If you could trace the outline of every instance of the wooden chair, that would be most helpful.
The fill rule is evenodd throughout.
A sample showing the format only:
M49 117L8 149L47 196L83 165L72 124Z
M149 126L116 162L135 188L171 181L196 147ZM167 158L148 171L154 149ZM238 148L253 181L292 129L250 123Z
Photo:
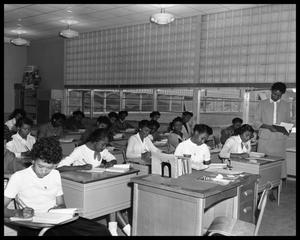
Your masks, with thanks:
M238 219L222 216L216 217L211 224L207 231L208 231L208 236L211 236L215 234L219 234L227 236L257 236L258 231L261 224L262 219L267 200L268 193L272 187L273 187L271 182L268 182L261 196L261 198L257 207L260 211L258 216L257 223L255 224L243 221Z

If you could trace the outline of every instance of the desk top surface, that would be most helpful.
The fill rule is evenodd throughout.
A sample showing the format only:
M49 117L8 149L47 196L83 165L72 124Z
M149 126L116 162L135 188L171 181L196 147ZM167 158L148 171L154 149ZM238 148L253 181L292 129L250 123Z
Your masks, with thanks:
M259 177L259 175L244 173L236 179L232 181L226 185L222 185L212 181L201 180L201 177L205 176L210 177L214 177L218 174L214 172L198 171L194 170L191 174L181 176L177 178L171 178L163 177L159 175L155 174L150 174L145 176L141 176L132 178L132 182L144 185L182 194L200 198L205 198L239 186L249 181L256 181Z
M265 157L257 158L253 158L258 162L251 162L249 159L245 158L236 157L229 159L232 161L236 161L238 162L251 164L260 165L270 164L276 162L284 160L284 158L276 156L272 156L266 155Z
M74 171L70 171L62 172L60 173L62 178L76 182L85 184L94 182L108 179L118 177L132 174L136 174L139 170L133 169L129 169L129 171L123 173L109 172L94 172Z

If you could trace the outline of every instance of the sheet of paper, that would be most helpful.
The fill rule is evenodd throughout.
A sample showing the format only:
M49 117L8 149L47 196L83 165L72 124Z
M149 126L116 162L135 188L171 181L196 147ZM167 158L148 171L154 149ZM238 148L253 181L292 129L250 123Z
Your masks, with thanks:
M128 163L126 164L116 164L112 166L116 168L120 168L129 169L130 168L130 164Z
M10 221L32 221L33 218L32 217L30 218L14 217L10 217Z
M54 213L69 214L74 214L78 212L78 208L55 208L57 209L52 209L48 212Z
M293 125L292 123L281 122L280 125L281 126L285 127L287 131L288 132L292 129Z
M68 220L72 218L73 218L73 214L54 213L49 212L45 213L35 213L35 214L32 219L32 222L41 223L53 224L57 224Z

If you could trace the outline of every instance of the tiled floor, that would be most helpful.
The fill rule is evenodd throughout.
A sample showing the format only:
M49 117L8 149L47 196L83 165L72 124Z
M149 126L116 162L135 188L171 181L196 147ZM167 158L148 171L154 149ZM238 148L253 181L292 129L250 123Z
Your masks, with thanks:
M260 229L258 233L259 236L296 236L296 180L287 180L286 185L284 182L283 185L280 200L280 205L278 206L276 201L272 202L268 200L265 211L263 217Z

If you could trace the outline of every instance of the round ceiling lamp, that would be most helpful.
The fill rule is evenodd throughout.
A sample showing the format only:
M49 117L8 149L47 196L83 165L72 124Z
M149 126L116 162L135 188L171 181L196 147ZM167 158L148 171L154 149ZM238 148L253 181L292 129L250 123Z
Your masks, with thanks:
M174 21L175 19L174 15L170 14L171 13L166 13L164 9L161 9L161 12L159 13L154 14L150 17L150 21L160 25L163 25L168 24Z
M71 29L70 27L73 23L74 24L78 23L78 21L70 19L65 19L67 20L62 20L61 22L68 24L68 28L64 30L60 31L59 35L62 37L70 39L70 38L74 38L79 36L79 33L76 31Z
M18 24L18 28L14 30L12 30L12 32L17 34L18 36L17 38L13 39L10 40L10 43L16 46L30 46L30 41L29 41L25 39L20 37L22 33L23 34L27 32L21 29L21 25L19 24Z

